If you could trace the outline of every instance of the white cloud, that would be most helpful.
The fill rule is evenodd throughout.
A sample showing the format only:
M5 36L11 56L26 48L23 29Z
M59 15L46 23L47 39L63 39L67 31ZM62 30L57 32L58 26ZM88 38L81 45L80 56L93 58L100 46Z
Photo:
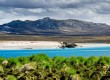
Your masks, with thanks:
M57 19L69 19L69 18L73 19L77 19L84 20L88 21L102 23L100 22L110 24L110 7L109 3L110 5L110 0L0 0L0 24L7 23L5 22L10 22L10 21L19 19L20 20L28 20L26 19L34 20L45 17L49 17Z
M36 8L38 9L27 9L31 12L36 13L41 13L46 12L46 10L41 8Z

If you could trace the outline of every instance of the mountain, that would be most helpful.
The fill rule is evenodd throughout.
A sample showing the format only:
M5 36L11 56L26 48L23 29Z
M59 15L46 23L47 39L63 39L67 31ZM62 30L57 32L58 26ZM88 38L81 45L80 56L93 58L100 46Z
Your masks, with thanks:
M0 25L0 33L11 34L18 34L16 35L22 34L27 35L25 34L36 35L110 35L110 25L99 23L88 22L79 20L71 19L64 20L60 20L52 19L48 17L34 21L26 20L27 21L16 20L6 24Z

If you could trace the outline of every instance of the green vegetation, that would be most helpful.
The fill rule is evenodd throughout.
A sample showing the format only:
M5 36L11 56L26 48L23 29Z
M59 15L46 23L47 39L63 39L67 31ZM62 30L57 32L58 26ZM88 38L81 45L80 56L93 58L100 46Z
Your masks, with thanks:
M0 80L110 80L110 57L104 57L106 56L99 57L95 57L93 56L88 58L86 57L55 57L51 58L44 54L36 54L38 55L34 55L26 57L8 58L4 58L0 57Z

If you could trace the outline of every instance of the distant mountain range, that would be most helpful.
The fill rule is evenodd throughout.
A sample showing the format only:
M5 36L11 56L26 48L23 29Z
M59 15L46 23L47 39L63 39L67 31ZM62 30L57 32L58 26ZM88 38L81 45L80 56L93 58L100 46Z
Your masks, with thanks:
M21 34L28 35L26 34L31 35L110 35L110 25L99 23L88 22L79 20L71 19L64 20L60 20L52 19L48 17L45 18L33 21L27 20L26 21L16 20L6 24L0 25L0 33L3 34L14 34L21 35Z

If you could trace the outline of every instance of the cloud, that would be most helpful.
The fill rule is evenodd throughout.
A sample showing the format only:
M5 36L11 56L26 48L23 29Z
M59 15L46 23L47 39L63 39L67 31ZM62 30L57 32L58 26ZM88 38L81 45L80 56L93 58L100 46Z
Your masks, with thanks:
M102 3L107 3L110 1L108 0L0 0L0 6L3 7L7 7L22 8L57 8L55 7L59 8L57 7L62 8L79 8L83 7L87 5L99 3L104 2Z
M97 13L100 14L110 14L110 2L106 3L103 3L99 4L99 5L96 9Z
M59 19L68 19L70 18L83 20L95 22L101 23L99 22L110 24L109 17L110 19L110 0L0 0L0 24L1 24L12 21L13 20L19 19L20 20L27 20L25 19L35 20L40 18L47 17L47 16L52 18Z
M3 7L7 7L20 8L43 8L52 7L53 3L51 1L45 0L3 0L5 1L1 0L0 1L0 6Z

